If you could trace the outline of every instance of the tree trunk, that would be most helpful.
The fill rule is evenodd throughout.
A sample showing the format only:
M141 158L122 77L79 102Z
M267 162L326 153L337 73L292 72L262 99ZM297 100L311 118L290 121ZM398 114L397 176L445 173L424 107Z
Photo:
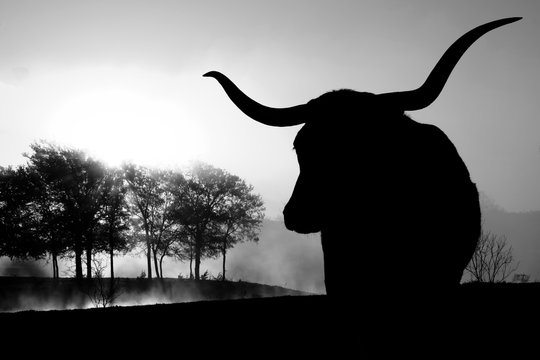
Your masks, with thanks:
M146 232L147 251L147 259L148 275L148 279L152 279L152 273L151 254L151 249L150 238L147 230Z
M114 231L113 226L109 223L108 235L109 239L109 244L110 264L110 275L111 283L114 278Z
M53 275L53 279L56 279L56 270L54 260L55 256L54 253L51 253L52 265Z
M53 252L51 252L51 258L53 274L53 279L56 279L56 271L55 267L54 258L55 256Z
M75 244L75 275L76 279L80 280L83 279L82 268L82 238L80 235L76 235Z
M201 248L200 244L198 240L196 240L195 249L195 280L200 280L200 272L201 254Z
M189 264L190 270L190 279L192 279L194 278L193 271L193 247L194 246L190 245L190 266Z
M160 270L161 278L163 278L163 260L165 256L164 253L160 258L159 262L159 266Z
M88 230L84 232L85 247L86 253L86 277L89 279L93 277L92 270L92 262L93 240L93 235L91 230Z
M114 253L113 248L111 243L110 250L110 277L111 281L114 280Z
M53 279L55 279L59 278L58 270L58 266L57 255L54 251L52 254L52 258L53 274Z
M225 246L222 250L223 263L222 274L222 281L226 281L225 272L226 274L226 249Z
M90 240L88 239L87 238L86 255L86 259L87 264L86 265L87 269L87 273L86 274L88 279L92 278L92 245Z
M194 278L193 269L193 257L194 256L190 255L190 279L193 279Z
M56 277L59 278L60 278L59 273L58 257L56 256L54 261L56 270Z
M156 251L153 251L153 257L155 270L156 276L157 278L161 278L163 276L160 273L158 263L157 255Z

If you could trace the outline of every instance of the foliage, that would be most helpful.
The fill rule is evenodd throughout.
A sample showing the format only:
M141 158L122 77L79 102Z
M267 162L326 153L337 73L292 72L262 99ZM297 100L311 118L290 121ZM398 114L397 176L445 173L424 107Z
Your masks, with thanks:
M152 273L151 258L153 258L155 272L157 277L161 277L163 260L165 256L175 256L180 257L181 251L178 246L180 240L184 234L182 230L182 225L178 218L174 218L175 208L175 188L181 188L184 183L184 176L180 173L167 170L160 170L150 169L129 164L124 166L125 177L129 185L130 193L131 212L134 216L134 229L142 236L138 238L143 240L148 261L148 273L150 278Z
M46 251L47 231L42 223L43 217L40 211L39 192L39 188L35 187L33 182L28 172L24 169L0 168L0 256L7 256L11 258L27 259L32 258L36 259L41 258L45 255Z
M96 248L102 251L111 251L125 252L130 249L130 245L128 241L128 232L130 229L130 214L126 198L127 188L124 184L122 173L116 169L109 169L106 173L101 191L100 198L101 205L96 232L97 239Z
M74 260L75 277L81 280L85 264L87 277L102 276L101 269L93 269L96 254L107 253L110 258L111 278L114 278L114 255L140 249L147 255L147 277L163 277L163 261L167 257L190 262L190 278L201 279L200 268L202 259L223 256L223 270L219 278L225 280L225 264L227 251L242 241L258 241L258 232L264 216L264 207L260 196L253 193L253 187L237 176L207 164L195 163L185 174L179 171L146 168L132 164L124 164L121 169L108 168L79 150L61 147L46 143L33 143L30 154L25 154L28 164L15 168L0 168L0 256L25 259L52 257L54 277L58 277L58 258Z
M478 282L486 282L490 283L499 282L503 282L518 268L513 266L514 261L512 253L512 247L507 245L507 241L505 236L501 236L487 232L483 232L480 237L474 254L471 260L465 269L470 275L472 280Z
M208 280L212 278L211 272L210 274L208 270L207 270L200 276L200 280Z
M70 240L68 246L75 254L76 278L82 278L82 253L86 248L87 256L87 276L91 275L91 256L94 245L94 230L99 218L99 213L101 206L101 190L106 170L101 163L89 157L83 152L79 150L64 148L45 143L35 143L31 145L33 153L25 156L29 159L28 170L33 173L47 192L47 201L50 207L60 209L58 215L65 227L64 232Z
M200 262L205 257L215 257L221 254L224 260L226 252L235 244L245 240L258 240L257 233L264 215L264 208L260 196L253 194L253 188L245 183L242 179L223 170L204 163L195 163L192 167L190 173L186 175L186 181L183 188L176 188L177 199L176 218L181 220L190 246L189 250L195 261L195 278L200 279Z
M105 269L103 262L99 259L93 259L93 279L88 279L86 284L83 285L82 290L88 297L95 307L103 307L103 308L111 306L123 292L121 286L119 279L104 278L103 274Z

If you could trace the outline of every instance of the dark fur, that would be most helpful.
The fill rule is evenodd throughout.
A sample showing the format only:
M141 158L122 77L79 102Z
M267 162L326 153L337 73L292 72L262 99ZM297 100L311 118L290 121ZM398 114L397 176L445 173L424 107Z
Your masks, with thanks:
M435 126L417 123L401 112L377 103L376 95L345 90L341 90L328 93L310 102L311 117L298 133L294 143L300 167L300 174L292 196L284 211L285 222L288 229L303 233L322 232L326 288L329 295L347 296L354 280L380 290L386 283L399 288L406 287L431 288L457 285L473 253L480 234L481 217L476 186L471 182L467 168L453 144L443 132Z

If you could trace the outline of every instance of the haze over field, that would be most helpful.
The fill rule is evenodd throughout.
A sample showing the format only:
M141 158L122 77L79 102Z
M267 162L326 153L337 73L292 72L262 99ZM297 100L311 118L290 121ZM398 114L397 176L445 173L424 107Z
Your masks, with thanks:
M263 225L259 243L246 243L238 245L228 254L227 276L234 281L245 281L280 286L320 294L325 294L322 254L319 235L300 235L286 230L282 222L267 220ZM540 256L540 211L525 213L508 213L484 199L483 204L483 216L485 229L494 233L507 236L508 244L512 245L518 273L530 274L530 281L540 281L540 264L537 260ZM9 262L4 258L0 263L0 276L52 276L51 265L44 262L34 263ZM134 254L130 256L118 257L115 261L115 273L120 277L138 277L146 267L144 256ZM189 276L189 264L165 260L164 276L175 278L179 275ZM221 258L214 260L204 260L201 271L206 271L215 276L221 271ZM349 274L352 278L360 279L364 276L377 276L377 268L371 274ZM72 263L62 262L61 276L70 275L65 272ZM462 281L467 281L469 277L465 275Z

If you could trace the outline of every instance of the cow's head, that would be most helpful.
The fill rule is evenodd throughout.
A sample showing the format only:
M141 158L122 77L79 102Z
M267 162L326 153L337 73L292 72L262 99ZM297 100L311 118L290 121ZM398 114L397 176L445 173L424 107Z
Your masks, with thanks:
M229 97L238 108L251 118L267 126L284 127L305 124L300 130L294 142L300 168L300 174L291 198L284 210L285 223L288 229L303 233L319 232L324 227L328 213L332 213L332 200L329 196L336 191L326 191L327 169L335 163L333 153L344 149L335 148L340 136L347 133L347 123L342 118L357 117L362 113L370 116L370 126L376 129L379 125L376 119L400 119L401 117L391 115L426 108L438 97L457 62L469 47L484 34L498 27L517 21L522 18L507 18L494 21L480 26L468 32L451 45L438 62L423 85L417 89L409 91L380 94L363 93L347 90L329 92L307 103L287 108L273 108L265 106L253 100L245 94L229 79L224 75L215 71L208 72L203 76L215 78L222 86ZM363 131L373 130L362 125ZM328 144L332 146L334 151L330 151ZM346 143L348 139L343 139L342 143Z

